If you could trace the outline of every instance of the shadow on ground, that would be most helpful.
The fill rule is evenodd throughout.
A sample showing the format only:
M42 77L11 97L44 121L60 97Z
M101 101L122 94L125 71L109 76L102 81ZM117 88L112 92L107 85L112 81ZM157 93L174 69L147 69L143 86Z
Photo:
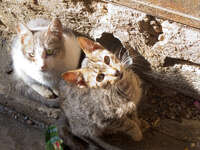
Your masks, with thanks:
M135 48L132 48L127 45L123 46L119 39L115 37L110 33L103 33L101 38L97 39L104 47L110 50L114 53L117 53L121 48L128 49L130 53L133 57L134 64L132 68L144 81L144 88L146 89L143 100L139 106L139 115L143 121L147 123L146 130L143 141L138 143L131 141L125 136L121 135L115 136L108 136L107 140L114 144L117 144L124 149L149 150L166 150L182 150L187 148L192 149L200 149L200 130L199 132L200 124L200 111L194 104L196 99L186 96L191 94L192 92L197 98L199 94L178 72L175 74L166 75L167 81L159 80L164 74L157 73L152 71L149 62L145 60L145 58L138 53L137 42ZM179 81L181 81L183 85L178 85L174 80L173 76L179 76ZM177 89L182 89L184 86L184 91L177 91ZM121 141L118 139L123 139Z

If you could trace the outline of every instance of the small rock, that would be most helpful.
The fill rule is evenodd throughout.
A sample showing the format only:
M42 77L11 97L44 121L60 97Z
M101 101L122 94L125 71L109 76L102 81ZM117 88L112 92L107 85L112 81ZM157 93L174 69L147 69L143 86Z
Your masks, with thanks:
M164 34L160 34L158 38L159 41L164 41L165 37Z
M155 20L151 20L153 21L150 21L150 25L157 25L156 21Z
M190 115L188 114L186 114L186 118L189 119L190 119Z
M190 144L191 148L193 148L197 145L194 143L192 143Z
M14 115L14 119L18 119L18 116L16 115Z
M28 120L29 119L27 115L26 117L25 115L24 120Z
M45 126L42 122L41 124L39 124L40 129L41 128L45 128Z
M176 117L172 115L170 118L174 120L175 118Z
M150 20L150 18L146 17L142 20L144 20L144 22L149 22Z
M33 121L29 120L27 120L26 123L30 125L34 124L33 123Z
M162 30L158 25L154 25L156 26L153 26L154 31L158 33L161 33L162 31Z
M0 105L0 112L3 112L4 111L4 107Z

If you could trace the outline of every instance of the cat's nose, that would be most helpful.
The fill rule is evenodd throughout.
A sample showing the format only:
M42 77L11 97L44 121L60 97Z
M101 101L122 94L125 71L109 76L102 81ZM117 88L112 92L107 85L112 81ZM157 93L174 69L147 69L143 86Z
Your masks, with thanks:
M46 71L47 68L46 65L42 65L44 66L41 66L41 71Z
M121 72L117 70L115 73L115 76L120 78L120 80L123 76L123 72L122 74Z

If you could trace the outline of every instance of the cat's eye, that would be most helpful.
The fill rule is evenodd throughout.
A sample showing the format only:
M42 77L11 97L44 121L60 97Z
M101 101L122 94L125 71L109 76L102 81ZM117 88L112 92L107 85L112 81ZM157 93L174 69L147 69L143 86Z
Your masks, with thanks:
M103 73L99 73L96 78L96 81L100 82L103 81L103 80L105 76Z
M110 57L109 56L105 56L104 59L104 63L108 65L110 64Z
M34 53L28 53L29 57L34 57Z
M46 52L47 55L53 55L53 51L54 53L53 49L47 49Z

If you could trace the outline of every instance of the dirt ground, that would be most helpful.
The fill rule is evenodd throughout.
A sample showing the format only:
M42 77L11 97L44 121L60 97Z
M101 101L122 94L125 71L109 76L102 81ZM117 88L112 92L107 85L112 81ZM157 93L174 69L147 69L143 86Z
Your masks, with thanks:
M191 98L169 88L159 87L159 84L153 85L146 80L146 93L144 99L139 107L139 115L143 123L144 138L140 143L135 143L129 140L129 138L122 134L105 137L105 140L118 146L125 150L200 150L200 105L199 103L200 99ZM12 63L10 57L10 41L12 34L6 30L3 26L0 30L0 105L0 150L28 150L26 149L37 150L44 149L44 129L50 124L54 123L59 117L58 115L60 110L59 108L50 108L45 105L31 99L22 95L16 94L15 91L18 90L15 84L12 72ZM95 29L101 29L104 24L105 28L109 30L108 24L101 23L102 26L95 26ZM116 35L123 35L120 30L115 30L120 32L114 34ZM90 30L93 36L92 32L100 34L100 32ZM158 54L161 52L151 51L147 52L154 52ZM22 89L26 89L26 85L22 86ZM126 33L123 37L125 41ZM118 13L118 9L116 9L116 14ZM128 42L131 39L127 39ZM119 16L119 18L124 18Z
M34 127L30 125L20 123L20 122L12 118L6 113L5 112L3 113L1 107L0 112L0 149L3 150L44 150L45 144L44 129Z

